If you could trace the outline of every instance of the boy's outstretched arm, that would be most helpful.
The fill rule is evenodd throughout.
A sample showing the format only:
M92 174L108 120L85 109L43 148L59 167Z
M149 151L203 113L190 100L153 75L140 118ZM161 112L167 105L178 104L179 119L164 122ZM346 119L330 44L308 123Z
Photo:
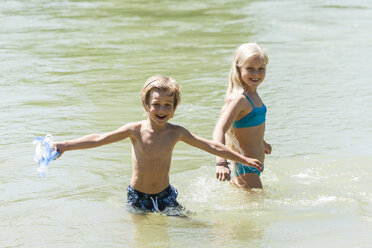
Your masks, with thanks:
M133 126L134 125L130 123L125 125L114 131L101 134L90 134L76 139L63 141L59 142L55 142L56 147L60 153L60 157L65 151L83 149L87 149L97 147L108 144L120 141L127 138L131 135L131 131Z
M262 164L259 160L246 157L234 151L222 144L218 142L208 140L197 136L185 129L183 127L182 134L180 140L188 144L220 157L221 157L239 162L243 164L257 168L260 172L263 169Z

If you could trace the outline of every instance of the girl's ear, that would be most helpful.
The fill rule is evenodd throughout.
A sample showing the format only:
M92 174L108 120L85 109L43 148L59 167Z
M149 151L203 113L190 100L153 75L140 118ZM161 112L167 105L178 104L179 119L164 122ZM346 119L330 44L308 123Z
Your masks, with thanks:
M241 73L241 69L237 64L236 66L236 70L240 75Z

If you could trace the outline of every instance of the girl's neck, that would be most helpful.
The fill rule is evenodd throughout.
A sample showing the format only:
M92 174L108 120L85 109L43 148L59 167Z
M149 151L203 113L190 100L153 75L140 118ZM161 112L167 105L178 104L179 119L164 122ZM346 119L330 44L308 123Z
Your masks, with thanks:
M251 94L253 93L257 93L257 87L249 87L246 85L244 85L244 92L248 94L248 93Z
M249 88L247 86L244 90L244 93L249 94L257 94L257 88Z

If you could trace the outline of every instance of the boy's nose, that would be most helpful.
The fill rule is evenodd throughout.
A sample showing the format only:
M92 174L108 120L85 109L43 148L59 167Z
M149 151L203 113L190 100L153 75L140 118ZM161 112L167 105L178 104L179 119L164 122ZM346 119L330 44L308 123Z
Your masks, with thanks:
M159 106L159 110L158 108L159 111L164 111L166 109L165 106Z

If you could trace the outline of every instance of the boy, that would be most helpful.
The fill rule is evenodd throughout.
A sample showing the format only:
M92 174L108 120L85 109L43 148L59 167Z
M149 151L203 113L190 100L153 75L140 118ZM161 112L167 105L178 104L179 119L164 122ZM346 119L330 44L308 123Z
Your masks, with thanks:
M155 211L163 211L181 207L176 200L177 192L169 183L169 173L173 148L178 141L182 141L188 144L218 156L233 160L256 168L262 170L262 165L258 160L247 158L235 152L219 143L211 141L195 136L183 127L168 123L168 120L173 117L177 106L180 101L180 88L178 83L174 79L163 76L153 76L147 80L141 92L142 102L144 108L147 114L147 119L139 122L129 123L114 131L102 134L92 134L73 140L69 140L61 142L56 142L55 144L61 155L66 151L71 150L92 148L130 138L132 146L132 162L133 170L130 184L127 189L127 204L138 210L154 212Z

